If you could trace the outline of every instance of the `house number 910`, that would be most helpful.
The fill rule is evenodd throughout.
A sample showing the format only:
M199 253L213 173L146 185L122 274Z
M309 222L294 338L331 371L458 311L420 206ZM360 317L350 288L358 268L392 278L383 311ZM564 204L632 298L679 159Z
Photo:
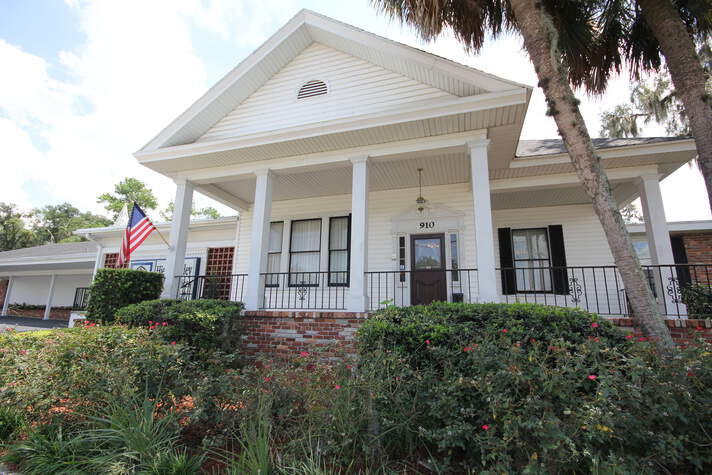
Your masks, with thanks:
M429 222L420 222L419 224L419 228L422 229L429 229L434 228L435 224L434 220Z

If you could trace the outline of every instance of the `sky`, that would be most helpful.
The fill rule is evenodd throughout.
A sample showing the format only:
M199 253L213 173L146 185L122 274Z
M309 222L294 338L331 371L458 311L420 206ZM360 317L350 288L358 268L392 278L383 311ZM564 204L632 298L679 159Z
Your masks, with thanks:
M172 181L138 164L132 155L302 8L307 8L358 27L453 60L527 85L536 85L536 76L517 36L507 36L488 41L479 55L467 54L455 40L447 35L429 44L419 40L413 31L380 15L367 0L331 1L262 0L258 2L235 0L0 0L0 202L16 203L23 210L67 201L83 210L104 213L96 198L127 176L139 178L155 191L163 209L176 192ZM711 219L703 179L695 166L684 166L661 183L667 218L671 220ZM625 73L612 81L605 95L593 98L578 91L582 112L592 136L599 136L599 113L629 99L629 80ZM543 95L537 87L532 97L521 139L558 138L553 120L546 116ZM198 194L196 206L214 206L227 215L235 212ZM662 127L644 127L645 136L665 135Z

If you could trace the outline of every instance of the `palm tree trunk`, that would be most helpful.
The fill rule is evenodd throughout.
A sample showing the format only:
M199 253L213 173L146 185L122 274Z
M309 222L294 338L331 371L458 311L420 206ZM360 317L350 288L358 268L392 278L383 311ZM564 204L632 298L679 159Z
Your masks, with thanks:
M638 0L645 19L660 44L677 95L683 104L688 117L698 154L698 163L706 184L709 202L712 210L712 99L705 89L706 78L692 38L688 32L677 10L669 0Z
M549 107L549 112L554 118L582 185L592 201L594 210L600 221L624 284L636 325L649 337L663 354L669 354L674 345L651 290L648 285L630 240L623 220L611 192L607 176L596 154L585 123L579 109L579 102L575 97L561 63L557 42L558 38L555 25L539 0L509 0L524 41L525 47L534 66Z

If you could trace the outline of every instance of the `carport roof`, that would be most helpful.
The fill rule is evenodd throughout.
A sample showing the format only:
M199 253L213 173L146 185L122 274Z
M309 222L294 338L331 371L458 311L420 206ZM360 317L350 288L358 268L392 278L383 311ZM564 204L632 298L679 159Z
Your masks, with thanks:
M88 260L93 261L96 255L97 245L91 242L73 242L69 243L50 244L0 252L0 265L5 264L6 261L27 258L45 258L80 257L85 254Z

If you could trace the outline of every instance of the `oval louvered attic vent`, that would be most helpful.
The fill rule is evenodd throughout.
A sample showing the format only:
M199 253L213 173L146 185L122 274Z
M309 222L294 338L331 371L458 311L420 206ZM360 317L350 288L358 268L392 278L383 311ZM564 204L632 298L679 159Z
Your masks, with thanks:
M305 83L299 90L297 97L297 99L303 99L316 96L323 95L327 94L327 87L324 81L318 80L312 80Z

